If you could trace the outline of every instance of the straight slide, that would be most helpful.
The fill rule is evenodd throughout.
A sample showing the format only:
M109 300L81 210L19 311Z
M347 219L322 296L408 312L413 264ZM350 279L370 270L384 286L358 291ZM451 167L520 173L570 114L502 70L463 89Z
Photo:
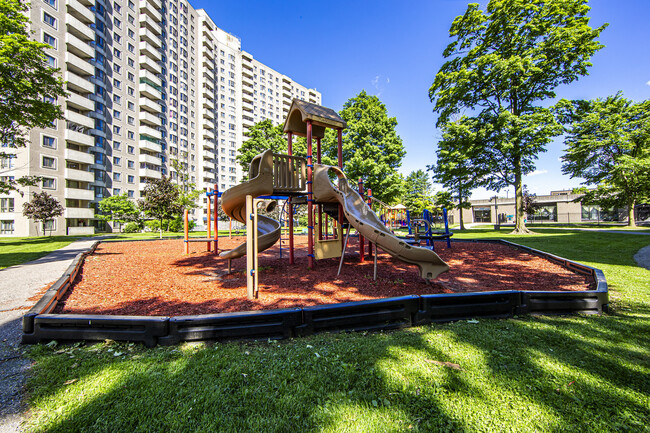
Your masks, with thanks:
M404 262L418 266L422 278L429 280L434 279L440 274L449 270L449 266L433 251L425 248L415 247L410 245L396 237L388 230L379 218L364 201L357 191L353 190L349 185L343 172L337 167L315 164L314 167L313 184L314 198L316 202L339 202L349 223L363 236L394 257ZM334 186L330 180L329 175L330 171L334 172L339 180L339 187Z
M222 194L221 201L222 208L227 215L233 219L242 223L247 224L245 200L247 195L255 197L273 194L273 152L268 150L253 159L250 166L249 175L250 180L227 190ZM258 215L258 253L272 246L279 240L281 233L281 226L279 222L264 215ZM232 259L246 255L246 244L245 242L233 249L220 253L220 257Z

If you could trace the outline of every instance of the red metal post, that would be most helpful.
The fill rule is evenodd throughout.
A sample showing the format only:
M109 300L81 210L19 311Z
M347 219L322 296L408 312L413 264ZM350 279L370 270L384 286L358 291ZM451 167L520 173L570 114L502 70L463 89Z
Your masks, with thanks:
M289 264L293 265L295 261L294 254L294 241L293 218L293 212L292 199L293 198L289 197L287 205L288 205L288 213L289 245ZM292 157L292 132L288 132L288 155Z
M214 184L214 253L218 255L218 201L219 197L218 184Z
M314 223L313 218L313 184L312 186L313 177L312 166L313 168L312 141L312 123L309 119L306 126L307 130L307 179L308 193L307 191L308 199L308 268L313 270L314 264L314 248L313 227Z
M371 207L372 207L372 191L370 188L367 190L368 194L368 206ZM370 240L368 240L368 257L372 257L373 256L372 245Z
M211 208L211 196L206 194L207 202L207 239L211 239L211 219L212 215ZM211 250L211 241L207 241L207 251L210 252Z
M343 161L342 160L343 156L342 151L342 128L337 128L337 163L339 168L342 169L343 165ZM338 208L338 223L342 228L343 220L343 210L341 205L339 203Z
M318 216L318 224L319 228L318 239L321 240L323 239L323 232L322 209L322 205L318 204L317 208ZM321 165L321 138L317 136L316 140L317 144L317 163Z
M363 236L359 233L359 245L360 261L363 262L365 258L364 257L364 246L365 240ZM358 190L363 200L363 182L362 178L359 178L358 185Z

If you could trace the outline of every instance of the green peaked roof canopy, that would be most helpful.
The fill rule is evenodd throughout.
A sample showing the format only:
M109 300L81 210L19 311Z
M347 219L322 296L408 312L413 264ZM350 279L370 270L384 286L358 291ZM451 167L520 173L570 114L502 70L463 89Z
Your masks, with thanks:
M284 130L285 133L291 132L300 136L306 136L307 128L306 124L307 120L312 120L312 136L319 138L324 137L326 127L335 129L344 128L348 125L334 110L294 98L285 121Z

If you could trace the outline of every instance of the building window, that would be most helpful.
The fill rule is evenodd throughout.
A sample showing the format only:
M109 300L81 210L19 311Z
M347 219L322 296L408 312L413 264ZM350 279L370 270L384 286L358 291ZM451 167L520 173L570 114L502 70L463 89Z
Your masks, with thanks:
M43 22L55 28L56 28L56 19L52 16L45 12L43 12Z
M46 156L42 156L42 166L43 168L56 169L56 159L51 157Z
M0 212L6 213L9 212L14 212L14 198L1 198L0 201Z
M117 157L113 157L113 164L116 166L121 166L121 158Z
M52 219L44 221L43 225L44 231L52 231L56 230L56 221L55 219Z
M130 154L134 154L134 150L135 150L133 146L128 146L127 151Z
M113 174L113 180L116 181L121 181L121 173L117 172L116 172L114 173Z
M55 58L53 56L46 54L46 58L47 62L50 67L56 67L57 63Z
M56 186L55 179L51 178L43 178L42 181L42 188L45 189L56 189Z
M128 197L130 198L134 198L134 191L132 190L128 190Z
M113 112L113 116L114 118L119 120L121 116L121 112L117 110L114 110Z
M117 141L114 141L113 144L113 148L114 150L118 150L119 151L121 147L121 143Z
M56 9L56 0L44 0L45 3Z
M127 166L129 169L133 169L135 168L134 161L132 160L128 160L127 162Z
M132 184L134 183L134 179L135 179L133 175L130 175L127 177L128 183Z
M47 33L43 33L43 42L51 46L51 47L56 49L57 45L56 40L57 39Z
M0 221L0 234L5 234L5 235L14 233L14 221L12 220L4 220Z
M114 125L113 128L113 133L116 135L120 135L121 133L121 128L118 126Z
M118 188L114 188L113 191L113 195L115 195L115 196L120 194L120 189Z
M474 222L480 222L487 223L491 222L491 209L488 207L475 207L474 209L473 207L474 218Z
M12 156L9 156L5 157L0 157L0 168L5 169L10 169L14 168L14 157Z
M557 221L557 204L551 204L549 205L536 205L534 214L527 214L528 222L543 221Z

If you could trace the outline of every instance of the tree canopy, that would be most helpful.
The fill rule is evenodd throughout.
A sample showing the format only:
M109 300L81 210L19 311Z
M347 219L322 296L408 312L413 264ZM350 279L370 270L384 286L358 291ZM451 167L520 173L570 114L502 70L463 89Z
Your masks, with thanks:
M404 180L403 185L403 189L401 197L401 201L407 208L407 209L415 214L421 214L426 209L432 209L434 206L432 195L432 185L428 175L422 170L415 171L412 171Z
M465 229L462 210L471 208L469 198L473 189L484 185L484 181L489 173L483 171L488 168L486 162L482 161L483 155L479 146L473 146L477 136L472 129L475 119L463 117L456 121L447 123L442 127L443 135L442 140L438 142L438 148L436 152L437 159L436 164L427 166L427 170L432 171L434 180L440 183L451 192L457 202L454 206L460 209L460 216L459 221L461 230Z
M43 229L43 234L45 234L45 223L55 217L63 215L64 209L57 199L46 192L36 193L34 191L31 201L23 204L23 216L33 220L37 223L41 221Z
M488 174L482 181L489 188L497 191L508 185L515 186L516 208L516 232L525 232L522 190L522 176L534 170L537 156L551 139L562 131L551 110L542 106L542 102L556 96L555 90L558 86L571 83L587 73L590 57L603 46L596 40L606 25L593 29L589 25L587 0L490 0L486 12L480 10L478 4L469 4L465 13L454 20L450 29L450 36L455 39L443 52L446 61L437 74L429 92L430 100L435 103L434 111L439 113L438 126L446 125L453 116L467 109L475 111L472 120L465 120L466 125L477 140L468 145L475 148L468 153L482 157L472 165Z
M137 221L140 215L140 210L135 202L128 198L127 194L123 194L107 197L101 200L98 205L101 213L96 217L104 221L112 221L120 223L133 222Z
M372 189L373 196L389 204L394 202L400 195L402 187L400 174L397 170L401 165L402 160L406 153L401 139L396 132L397 121L395 117L388 117L387 109L377 96L372 96L363 91L355 97L348 100L339 114L347 123L347 128L343 130L342 138L343 142L343 171L353 184L359 178L364 178L364 187ZM336 134L329 130L325 142L327 155L332 161L336 160L337 145Z
M565 140L566 152L562 158L563 162L562 170L565 174L585 179L584 185L597 185L595 189L586 191L583 202L599 204L604 207L628 207L628 225L635 226L634 206L642 200L650 199L650 99L636 104L619 93L604 99L571 101L562 100L557 105L557 110L561 120L568 126Z
M169 220L178 215L184 210L179 203L179 189L172 182L170 178L163 176L161 178L147 183L143 192L144 197L139 202L139 207L148 215L160 221L161 239L162 233L163 220Z
M8 148L26 147L28 133L31 128L51 126L54 120L63 116L61 107L52 102L58 97L66 95L63 82L57 68L49 67L44 50L51 46L30 39L29 21L25 13L28 11L27 3L21 0L0 0L0 146ZM22 186L35 185L39 178L31 176L26 176L16 179L0 180L0 193L5 194ZM15 153L0 151L0 157L14 157Z
M276 153L287 153L287 138L283 131L282 125L274 126L270 119L265 119L253 125L249 130L246 135L248 139L244 141L239 149L236 159L246 177L249 169L250 164L255 156L269 149Z

